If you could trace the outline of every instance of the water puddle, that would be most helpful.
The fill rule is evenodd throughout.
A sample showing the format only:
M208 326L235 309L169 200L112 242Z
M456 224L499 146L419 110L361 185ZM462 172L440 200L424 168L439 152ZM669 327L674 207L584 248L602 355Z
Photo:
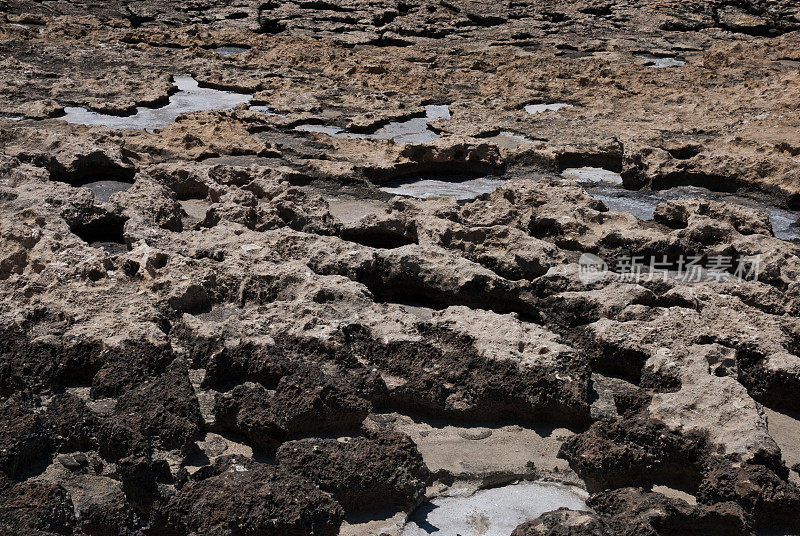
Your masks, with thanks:
M535 143L535 140L521 134L509 131L502 131L497 136L498 141L515 144L528 143Z
M728 194L717 193L703 188L695 187L680 187L654 192L643 192L626 190L620 187L598 186L586 188L592 196L603 201L611 211L619 211L629 212L639 219L645 221L652 220L656 206L664 201L687 198L700 198L737 204L761 210L768 215L772 226L773 234L778 238L785 240L800 239L800 225L797 224L800 213L775 206L759 200Z
M565 103L552 103L550 104L533 104L525 106L525 111L529 114L533 115L543 113L547 111L557 111L561 109L568 108L572 108L573 106L569 104Z
M328 205L329 211L333 217L346 225L352 225L363 217L370 214L380 215L385 209L384 203L377 201L366 199L324 196Z
M105 203L109 201L112 194L128 190L132 186L133 182L128 182L116 180L98 180L79 184L78 186L89 188L93 193L96 200L102 203Z
M775 61L787 67L794 68L800 68L800 60L788 59L780 59Z
M444 536L508 536L519 525L527 521L535 520L543 513L565 507L576 510L587 510L585 500L589 494L577 488L546 482L521 482L512 485L491 489L481 490L469 495L437 498L421 506L414 511L401 532L401 536L423 536L434 533Z
M566 178L571 179L584 186L593 197L604 202L610 211L630 213L642 221L653 220L657 205L668 200L699 198L732 203L758 209L768 214L772 225L773 234L778 238L785 240L800 239L800 225L797 224L800 213L778 207L759 200L728 194L714 192L705 188L686 186L652 192L627 190L622 187L622 178L619 173L596 167L567 168L560 174Z
M623 181L620 174L606 169L595 167L582 167L580 168L569 168L562 171L561 175L566 178L571 179L583 185L597 185L601 184L610 185L621 185Z
M796 212L768 205L764 205L761 209L768 214L772 226L773 234L778 238L785 240L791 240L800 239L800 225L797 224L800 220L800 215Z
M42 34L44 31L44 25L42 24L31 23L27 24L19 23L9 23L10 26L19 28L27 30L27 29L36 28L39 34Z
M294 130L309 132L322 133L341 138L360 139L392 140L398 143L426 143L437 139L441 136L429 128L428 122L438 119L448 119L452 117L448 105L429 105L425 107L426 113L425 117L414 118L400 122L391 122L372 133L366 134L349 132L334 126L307 124L297 126Z
M59 118L71 123L75 123L87 125L102 125L115 129L143 129L150 131L168 126L181 114L195 112L211 110L228 110L243 102L247 102L251 99L252 95L199 87L198 82L190 76L175 76L174 81L179 91L171 96L168 104L159 108L138 107L136 114L129 116L117 116L99 113L80 107L65 107L66 114Z
M337 137L347 137L356 136L347 133L338 127L332 126L312 124L297 125L294 130L299 131L307 132L322 133Z
M662 68L684 66L686 62L676 57L670 57L647 55L637 55L636 57L646 61L646 66L652 68Z
M521 134L511 131L501 131L500 133L486 138L489 141L501 148L509 150L517 150L524 144L533 144L540 140L535 140Z
M645 195L635 196L629 196L625 194L625 190L613 188L595 188L587 190L593 197L602 201L607 206L610 211L617 212L627 212L632 214L640 220L645 221L653 220L656 206L665 200L654 196Z
M2 120L3 119L14 121L19 121L23 119L25 117L21 116L15 115L12 115L8 116L2 116Z
M471 179L465 179L458 177L442 177L440 178L431 178L397 181L380 188L381 190L390 194L426 199L453 197L459 200L466 200L475 198L483 194L491 192L508 180L494 177L483 177Z
M266 115L278 115L271 111L271 109L269 105L251 105L249 108L250 111L253 111L265 114Z
M224 57L230 57L246 52L248 48L233 46L221 46L213 49L216 53Z

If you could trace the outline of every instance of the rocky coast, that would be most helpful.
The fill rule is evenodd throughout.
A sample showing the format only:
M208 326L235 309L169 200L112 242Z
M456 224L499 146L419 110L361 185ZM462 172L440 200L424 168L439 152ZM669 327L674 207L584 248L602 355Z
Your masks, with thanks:
M0 0L0 534L45 536L469 535L800 535L800 7L791 0L654 0L477 2L472 0L146 1Z

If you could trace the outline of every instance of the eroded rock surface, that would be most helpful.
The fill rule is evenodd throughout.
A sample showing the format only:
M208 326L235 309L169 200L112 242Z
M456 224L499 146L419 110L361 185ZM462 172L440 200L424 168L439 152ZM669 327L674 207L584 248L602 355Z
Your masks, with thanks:
M452 488L505 485L518 479L550 479L586 488L590 511L557 510L520 525L513 534L748 534L800 526L798 389L800 385L800 245L774 237L768 208L800 209L800 39L800 12L794 2L514 2L355 0L315 2L38 2L7 0L0 5L0 533L146 536L329 534L401 530L408 511ZM564 169L592 167L654 197L669 187L702 187L759 201L753 206L697 197L662 199L649 222L610 209ZM119 117L169 103L186 75L239 103L182 114L155 130L63 121L66 108ZM468 199L392 197L379 188L397 180L427 179L460 182L486 177L503 183L493 191ZM634 278L619 269L630 258L667 260L672 270ZM704 269L696 281L676 276L674 262L697 257ZM427 141L390 136L412 125ZM714 272L709 265L720 255L738 263ZM607 263L589 274L586 263Z

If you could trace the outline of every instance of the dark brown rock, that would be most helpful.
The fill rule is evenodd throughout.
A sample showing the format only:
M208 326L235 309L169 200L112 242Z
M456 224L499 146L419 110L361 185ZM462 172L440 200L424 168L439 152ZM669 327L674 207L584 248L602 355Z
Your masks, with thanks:
M623 487L632 482L642 485L657 483L670 483L682 488L696 489L700 482L703 459L704 441L700 438L685 438L668 431L663 427L645 419L642 415L633 415L615 422L600 421L592 425L588 431L570 438L563 444L559 455L565 457L573 468L586 483L590 491Z
M306 534L337 535L343 515L341 508L329 495L322 492L315 486L293 475L283 472L276 468L255 463L242 464L227 459L214 468L211 475L201 480L188 482L177 494L160 507L154 516L154 527L165 532L172 531L179 534L197 533L227 535L231 536L257 534L274 535L300 533Z
M55 534L72 535L72 530L76 522L72 502L68 493L63 487L55 484L43 482L27 482L15 484L3 482L0 475L0 528L8 534L19 534L44 536Z
M277 460L281 468L319 484L321 489L331 493L346 511L393 508L406 510L418 504L424 497L426 484L429 473L414 443L402 433L377 432L365 437L357 437L342 441L331 439L306 439L284 443L277 452Z
M35 401L28 396L22 395L17 395L0 402L0 471L6 475L13 478L23 475L34 462L38 462L48 459L53 447L52 432L45 417L35 408Z
M151 441L154 445L166 450L179 449L186 450L197 435L202 420L197 399L190 383L185 365L175 360L163 374L154 379L124 393L118 400L111 418L116 426L127 427Z

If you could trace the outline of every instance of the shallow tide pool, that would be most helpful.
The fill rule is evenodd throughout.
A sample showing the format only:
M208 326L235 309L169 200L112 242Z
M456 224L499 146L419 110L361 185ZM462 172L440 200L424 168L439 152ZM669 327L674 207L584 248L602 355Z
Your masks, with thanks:
M666 201L685 198L694 198L725 202L751 207L765 212L769 217L774 235L778 238L785 240L800 239L800 228L797 224L800 213L775 206L760 200L733 195L714 192L703 188L687 186L652 192L643 192L627 190L619 186L597 185L599 184L587 185L588 192L594 197L603 201L610 211L623 212L629 212L641 220L645 221L653 219L656 206Z
M580 184L593 184L622 185L622 176L618 173L598 167L582 167L580 168L569 168L562 171L561 175L566 178L571 179Z
M198 83L192 76L174 76L174 82L179 91L171 96L167 105L158 108L138 107L135 114L128 116L118 116L100 113L80 107L66 107L64 116L58 118L71 123L90 125L101 125L116 129L144 129L150 131L168 126L181 114L195 112L211 110L228 110L243 102L247 102L251 99L252 95L199 87Z
M102 203L108 202L112 194L128 190L133 184L132 182L128 182L116 180L98 180L81 184L79 186L89 188L93 193L96 200Z
M482 490L463 496L455 496L436 498L422 505L413 512L400 534L402 536L424 536L432 533L441 536L509 536L517 526L527 521L535 520L543 513L565 507L575 510L587 510L585 501L588 496L586 492L577 488L549 482L533 482L528 481L501 487Z
M533 115L541 113L548 111L557 111L561 109L568 108L572 108L573 106L569 104L565 103L551 103L549 104L533 104L525 106L525 111L529 114Z
M483 177L471 179L442 177L438 178L431 178L407 180L390 183L380 188L383 191L395 195L401 195L424 199L451 197L461 200L473 199L483 194L492 192L508 179L493 177Z
M429 105L425 107L426 113L425 117L414 118L400 122L391 122L372 133L365 134L348 132L338 127L325 125L307 124L296 126L295 130L300 131L322 133L341 138L362 139L392 140L398 143L425 143L437 139L441 136L429 128L428 122L438 119L449 119L451 115L448 105Z
M646 66L652 68L662 68L683 66L687 63L685 61L675 57L668 57L648 55L640 55L636 57L647 61Z

